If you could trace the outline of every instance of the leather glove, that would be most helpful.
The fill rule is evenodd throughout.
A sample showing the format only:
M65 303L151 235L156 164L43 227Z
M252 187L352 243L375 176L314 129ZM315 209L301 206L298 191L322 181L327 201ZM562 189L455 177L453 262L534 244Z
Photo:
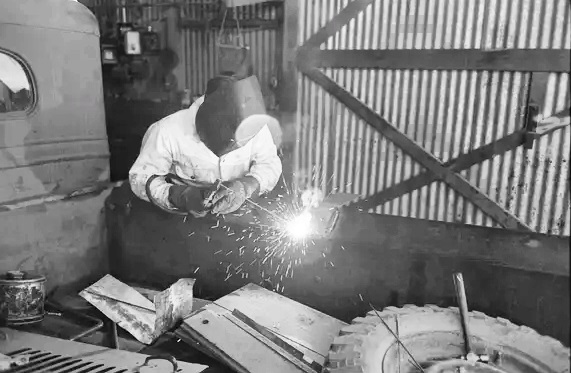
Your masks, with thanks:
M259 188L258 183L254 178L246 177L247 178L237 179L231 181L223 182L219 189L213 197L212 204L212 214L228 214L236 211L245 203L246 199L251 197L251 195Z
M172 185L169 189L169 200L171 204L180 210L191 213L194 217L204 217L207 213L207 209L204 203L205 201L205 195L206 191L203 189L198 187L181 185Z

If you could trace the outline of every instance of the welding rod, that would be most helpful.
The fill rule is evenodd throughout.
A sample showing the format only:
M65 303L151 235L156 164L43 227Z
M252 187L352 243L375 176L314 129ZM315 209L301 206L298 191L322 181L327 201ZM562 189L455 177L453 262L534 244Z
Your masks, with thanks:
M408 350L399 337L389 326L380 315L376 308L371 304L373 303L369 303L369 305L378 317L384 326L393 336L397 342L404 350L409 356L412 361L412 362L416 367L419 370L423 373L426 371L423 368L414 357L410 351ZM400 360L399 363L400 365Z
M461 273L455 273L453 277L457 300L459 309L462 328L465 345L466 356L471 355L473 352L470 341L470 334L468 322L468 310L467 299L465 291L464 282L463 277Z
M222 184L221 178L216 181L216 188L209 194L205 200L204 205L208 207L212 202L214 197L220 188Z
M260 209L274 216L277 220L281 220L282 222L286 222L286 220L273 212L262 206L258 204L249 198L244 199L255 207ZM218 188L221 187L225 187L223 188L229 189L228 187L221 183L218 184ZM213 193L212 198L214 195Z

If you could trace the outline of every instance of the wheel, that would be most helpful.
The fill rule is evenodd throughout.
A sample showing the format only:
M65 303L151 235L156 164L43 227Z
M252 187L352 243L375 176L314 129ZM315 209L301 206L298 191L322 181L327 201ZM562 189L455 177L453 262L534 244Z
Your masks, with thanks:
M379 316L383 319L426 373L444 373L453 372L476 373L570 373L570 350L555 339L541 335L526 326L517 326L502 318L493 318L476 311L469 313L470 340L474 351L478 356L489 357L489 363L475 362L460 359L465 353L459 312L457 308L442 308L430 305L423 307L407 305L402 308L390 307L376 313L372 310L364 317L355 318L351 324L341 329L339 336L335 338L328 355L324 371L328 373L407 373L420 372L403 347L400 347L393 335L381 321Z

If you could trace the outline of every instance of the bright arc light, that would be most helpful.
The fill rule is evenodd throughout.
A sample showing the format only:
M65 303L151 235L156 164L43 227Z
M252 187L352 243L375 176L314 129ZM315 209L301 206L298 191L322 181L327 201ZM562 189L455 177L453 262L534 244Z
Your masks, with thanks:
M310 212L306 211L297 216L287 223L286 229L289 236L294 239L298 240L302 239L306 237L310 234L311 230L311 221L312 217Z

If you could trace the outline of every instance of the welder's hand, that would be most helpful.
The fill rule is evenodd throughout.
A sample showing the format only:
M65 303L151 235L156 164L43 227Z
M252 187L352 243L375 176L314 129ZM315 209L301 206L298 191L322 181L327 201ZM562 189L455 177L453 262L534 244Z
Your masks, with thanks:
M213 206L211 210L213 214L228 214L236 211L242 206L248 197L247 194L246 186L240 179L224 182L223 182L219 189L214 196L212 202Z
M208 212L205 206L205 196L206 190L198 187L181 185L172 185L169 190L169 200L173 206L183 211L191 213L194 217L204 217Z

